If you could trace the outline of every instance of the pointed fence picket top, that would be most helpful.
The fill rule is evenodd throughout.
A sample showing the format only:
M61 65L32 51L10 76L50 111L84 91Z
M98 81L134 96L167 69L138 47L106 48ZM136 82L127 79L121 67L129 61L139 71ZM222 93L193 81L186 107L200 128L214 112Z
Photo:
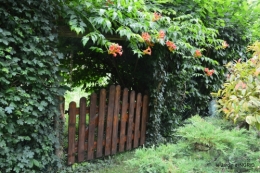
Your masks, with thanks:
M101 90L98 97L96 93L91 94L90 105L87 107L87 99L83 97L80 100L79 107L76 107L76 102L71 102L69 106L68 148L68 165L71 165L76 162L81 162L87 160L91 160L96 158L114 154L135 148L144 144L145 140L146 127L146 123L148 115L148 96L140 93L136 95L134 90L129 93L129 91L126 87L122 92L119 85L116 86L112 85L109 90L108 95L105 89ZM76 122L77 117L79 115L78 122ZM78 132L76 130L78 124Z

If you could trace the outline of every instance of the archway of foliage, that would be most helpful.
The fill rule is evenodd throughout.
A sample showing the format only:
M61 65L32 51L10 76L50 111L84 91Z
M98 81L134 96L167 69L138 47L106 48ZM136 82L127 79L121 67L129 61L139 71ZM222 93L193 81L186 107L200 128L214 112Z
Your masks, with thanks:
M62 39L62 47L68 50L66 59L64 63L65 67L71 71L64 76L75 86L84 85L89 82L93 83L92 87L83 87L88 91L96 90L102 86L95 84L100 77L109 77L108 84L119 84L141 92L149 91L150 101L149 137L158 142L171 135L176 125L181 119L185 119L192 114L198 113L202 115L208 115L207 108L210 99L210 92L215 91L219 88L225 75L223 64L232 59L236 59L245 54L244 47L250 39L249 35L252 35L247 28L254 22L251 17L253 15L247 15L250 5L243 1L238 0L194 1L167 1L113 0L106 1L102 0L88 1L68 1L65 11L70 28L78 34L83 35L82 39Z
M11 172L56 172L61 165L59 159L55 154L55 149L59 148L59 143L55 129L54 121L59 119L60 114L58 108L59 103L58 96L62 96L64 92L60 84L61 82L60 78L59 61L63 56L57 49L57 33L55 21L58 17L57 13L60 9L56 1L51 1L47 0L41 1L26 1L4 0L0 2L0 102L0 172L6 173Z

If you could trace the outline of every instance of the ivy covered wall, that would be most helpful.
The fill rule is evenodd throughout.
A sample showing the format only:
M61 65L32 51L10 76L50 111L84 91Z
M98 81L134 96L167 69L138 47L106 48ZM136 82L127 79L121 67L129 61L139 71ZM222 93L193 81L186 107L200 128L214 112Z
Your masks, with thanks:
M57 43L56 24L54 23L57 17L57 1L48 0L36 1L24 0L20 1L12 0L4 0L0 2L0 101L0 172L55 172L59 165L59 160L55 155L55 147L59 147L54 128L54 120L58 119L59 113L58 106L58 96L63 94L63 90L60 85L59 66L62 55L56 48Z

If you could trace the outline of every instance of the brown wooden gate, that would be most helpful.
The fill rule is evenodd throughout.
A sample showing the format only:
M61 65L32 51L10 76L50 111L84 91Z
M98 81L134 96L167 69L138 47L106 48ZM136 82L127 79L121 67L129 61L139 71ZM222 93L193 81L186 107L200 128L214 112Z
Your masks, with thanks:
M142 96L139 92L136 97L135 91L131 91L130 94L126 87L121 94L121 87L112 85L110 88L108 100L106 96L107 94L105 89L100 90L99 102L97 106L97 96L95 93L91 94L90 105L88 108L86 104L86 98L82 97L80 100L80 105L78 109L75 102L71 102L69 106L68 150L68 165L73 165L77 156L77 162L81 162L85 160L91 160L100 157L114 154L135 148L144 144L145 140L146 125L148 113L148 96L146 95ZM79 115L78 128L78 134L76 134L76 116Z

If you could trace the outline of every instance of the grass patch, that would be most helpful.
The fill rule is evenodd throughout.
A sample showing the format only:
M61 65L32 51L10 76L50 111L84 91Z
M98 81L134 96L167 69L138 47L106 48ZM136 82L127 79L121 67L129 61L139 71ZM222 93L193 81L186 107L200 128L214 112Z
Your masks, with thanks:
M80 163L76 163L71 166L65 168L58 173L76 173L74 172L81 173L134 173L138 171L138 167L136 167L129 165L126 161L134 158L135 156L135 151L127 151L129 152L119 153L115 155L106 157L101 159L98 159L91 161Z
M129 152L127 152L118 154L114 156L112 156L111 163L111 164L101 168L101 169L95 171L91 171L91 173L133 173L137 172L138 168L139 167L134 167L129 165L126 161L134 158L135 152L133 151Z

